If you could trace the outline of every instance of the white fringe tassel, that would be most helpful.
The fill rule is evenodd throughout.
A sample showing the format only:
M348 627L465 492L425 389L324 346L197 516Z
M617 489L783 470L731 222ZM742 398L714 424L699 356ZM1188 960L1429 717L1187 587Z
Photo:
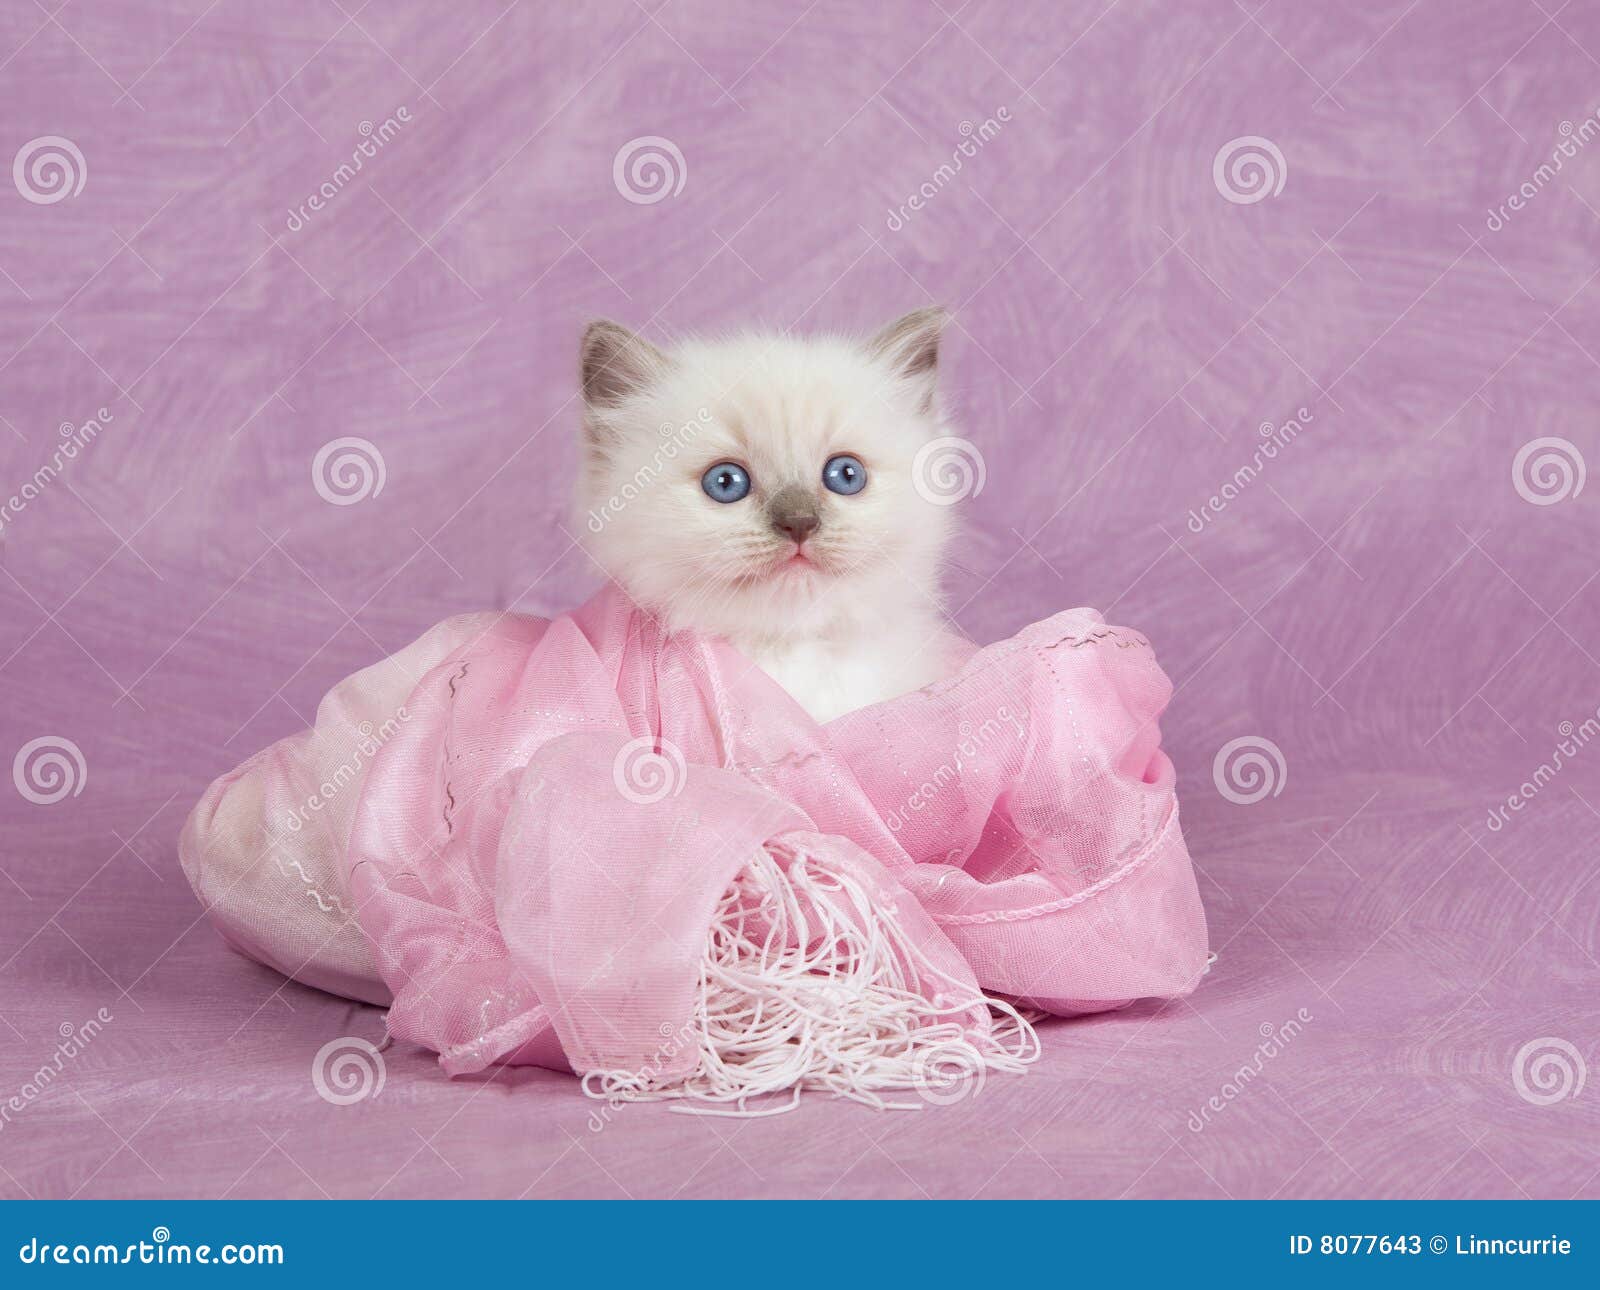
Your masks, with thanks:
M979 1091L988 1070L1022 1074L1041 1049L1030 1019L1011 1004L976 993L932 966L858 877L815 856L795 855L785 867L764 851L741 872L715 911L700 974L700 1000L687 1042L699 1056L689 1075L667 1084L657 1071L589 1071L581 1081L587 1095L612 1102L676 1100L675 1110L699 1114L751 1117L784 1113L796 1106L803 1091L824 1091L883 1109L909 1109L954 1102ZM975 1008L987 1011L993 1025L986 1036L949 1017ZM899 1089L918 1089L920 1101L888 1102L879 1093ZM947 981L952 991L926 998L918 979ZM788 1100L751 1108L750 1100L787 1092Z

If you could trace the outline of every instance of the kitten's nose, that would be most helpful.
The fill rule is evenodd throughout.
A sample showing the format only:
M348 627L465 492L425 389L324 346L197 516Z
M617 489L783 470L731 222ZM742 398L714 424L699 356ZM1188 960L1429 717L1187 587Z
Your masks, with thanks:
M777 530L790 538L798 544L803 543L820 525L819 517L814 514L797 514L774 520L774 526Z
M797 545L801 544L820 527L820 518L814 497L806 490L792 487L780 490L769 503L768 512L769 522L775 531L793 540Z

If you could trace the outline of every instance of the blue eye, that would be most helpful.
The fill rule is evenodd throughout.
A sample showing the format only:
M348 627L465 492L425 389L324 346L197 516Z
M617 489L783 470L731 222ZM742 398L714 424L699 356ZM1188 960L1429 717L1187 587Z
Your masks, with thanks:
M866 467L852 455L842 454L830 458L825 465L823 473L823 482L826 488L835 493L843 495L855 495L865 487L867 480Z
M751 480L747 471L736 463L724 462L710 467L702 477L701 484L704 492L718 503L734 503L746 497L751 489Z

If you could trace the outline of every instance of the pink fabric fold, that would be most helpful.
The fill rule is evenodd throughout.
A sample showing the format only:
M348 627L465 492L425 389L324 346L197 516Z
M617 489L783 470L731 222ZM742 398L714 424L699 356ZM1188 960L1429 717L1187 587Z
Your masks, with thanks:
M390 1032L433 1048L452 1075L507 1061L566 1066L579 1072L647 1069L664 1081L687 1071L693 1046L679 1041L702 1009L707 942L754 857L826 877L808 889L811 912L854 918L847 905L865 890L902 938L895 950L925 998L976 1032L988 1024L978 991L1066 1014L1192 991L1207 963L1205 922L1178 822L1173 766L1161 750L1157 721L1171 690L1145 638L1083 609L1058 614L970 655L950 680L818 726L773 681L721 641L665 632L612 586L574 613L549 621L511 614L451 620L399 655L342 683L321 706L315 730L282 742L211 786L186 827L181 852L190 879L234 945L297 978L361 998L391 998Z

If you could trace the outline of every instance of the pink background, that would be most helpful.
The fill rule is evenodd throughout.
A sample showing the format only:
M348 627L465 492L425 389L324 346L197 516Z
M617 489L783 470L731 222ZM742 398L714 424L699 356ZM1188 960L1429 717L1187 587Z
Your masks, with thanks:
M33 739L69 741L83 756L79 793L42 805L0 777L0 1098L0 1195L861 1195L1599 1196L1597 1091L1577 1084L1598 1046L1600 747L1582 748L1496 831L1487 820L1600 705L1597 492L1513 467L1522 446L1546 438L1571 469L1595 454L1600 332L1600 149L1579 128L1599 107L1600 12L1569 0L1011 4L452 3L310 0L17 0L0 11L0 163L43 135L71 139L88 173L77 195L36 203L0 171L0 495L13 496L100 407L112 415L96 439L5 522L0 570L0 768ZM1220 962L1192 1000L1044 1028L1045 1061L954 1106L895 1116L815 1099L791 1117L738 1125L629 1106L597 1133L571 1079L529 1070L451 1083L422 1051L389 1050L382 1093L344 1108L316 1096L310 1063L329 1039L382 1035L379 1013L288 984L223 949L177 871L175 834L206 781L303 723L331 682L465 608L565 609L594 584L565 526L576 430L574 342L586 317L616 315L658 338L747 322L864 329L928 300L955 307L943 378L959 426L984 456L986 487L967 503L951 604L966 631L989 640L1062 607L1089 603L1149 634L1178 687L1165 728ZM384 460L382 492L333 506L312 485L317 450L344 435L368 439ZM1239 136L1265 136L1283 157L1281 192L1239 204L1213 182L1213 158ZM668 138L683 156L681 192L630 202L612 179L617 153L641 135ZM1277 793L1243 806L1218 791L1212 759L1239 737L1281 750ZM1189 520L1300 407L1307 428L1197 532ZM287 218L402 106L410 119L297 231ZM1189 1120L1301 1008L1312 1020L1196 1133ZM106 1008L114 1019L34 1098L19 1094L74 1026ZM1000 108L1009 116L946 183L934 174ZM1525 209L1487 219L1527 182ZM924 209L888 218L926 183ZM1534 179L1566 137L1561 172Z

